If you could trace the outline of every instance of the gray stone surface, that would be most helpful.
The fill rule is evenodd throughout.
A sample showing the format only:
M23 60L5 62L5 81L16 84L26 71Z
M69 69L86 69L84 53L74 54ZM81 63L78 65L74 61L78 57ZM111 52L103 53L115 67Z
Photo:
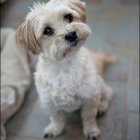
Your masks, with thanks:
M139 47L139 27L138 23L139 12L138 14L139 8L137 5L129 5L105 6L97 6L90 4L87 1L87 9L88 23L92 29L93 33L89 40L86 44L91 51L100 50L114 54L119 58L116 64L109 67L104 75L106 82L112 86L114 90L114 96L109 110L106 115L102 118L98 119L99 126L102 130L102 134L99 140L139 140L139 131L138 127L139 119L139 55L138 51ZM42 110L40 109L36 90L34 85L32 85L26 96L25 101L22 107L9 121L6 126L8 133L8 140L43 140L42 136L44 127L50 122L48 116L44 114ZM4 4L1 8L1 17L2 21L1 26L4 27L12 27L16 29L22 22L25 16L29 11L28 7L32 6L33 0L11 0ZM69 117L67 125L63 134L56 138L51 140L86 140L83 135L82 130L81 120L78 113L74 113L67 116Z
M128 121L128 129L127 136L127 140L139 140L139 115L138 114L130 113L129 112Z

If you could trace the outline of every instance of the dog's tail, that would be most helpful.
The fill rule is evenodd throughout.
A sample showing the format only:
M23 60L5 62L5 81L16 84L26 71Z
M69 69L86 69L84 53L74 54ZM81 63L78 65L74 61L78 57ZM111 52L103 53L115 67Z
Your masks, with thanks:
M97 52L93 54L93 56L95 60L97 67L98 72L101 74L102 74L108 65L115 63L117 59L116 58L116 57L110 54L108 54L101 52Z

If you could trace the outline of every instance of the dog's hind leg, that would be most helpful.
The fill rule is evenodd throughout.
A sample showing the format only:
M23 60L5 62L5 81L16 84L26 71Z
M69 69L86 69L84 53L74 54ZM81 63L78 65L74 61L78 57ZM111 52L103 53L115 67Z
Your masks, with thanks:
M99 105L97 117L99 117L103 116L108 109L110 101L111 101L113 93L111 87L110 87L104 83L102 91L100 105Z

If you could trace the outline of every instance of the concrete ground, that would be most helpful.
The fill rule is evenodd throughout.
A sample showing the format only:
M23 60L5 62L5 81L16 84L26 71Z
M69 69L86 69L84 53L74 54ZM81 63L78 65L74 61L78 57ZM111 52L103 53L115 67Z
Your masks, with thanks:
M112 86L114 90L114 96L109 110L106 115L98 120L99 126L102 132L101 136L98 140L139 140L139 50L139 8L136 4L107 6L108 5L94 5L91 3L87 2L87 10L88 22L90 26L93 31L92 37L88 40L87 44L88 48L92 51L99 49L114 54L118 57L118 62L114 65L110 66L104 75L106 82ZM36 90L34 84L33 84L28 92L24 103L20 110L10 119L6 126L8 133L8 140L43 140L42 136L44 127L49 123L49 119L41 110L39 106ZM31 6L34 0L11 0L2 5L1 6L1 20L2 18L1 27L12 27L16 29L22 22L25 16L29 10L28 7ZM54 139L48 139L51 140L86 140L82 133L81 119L80 121L77 114L69 115L68 123L63 134L58 137Z

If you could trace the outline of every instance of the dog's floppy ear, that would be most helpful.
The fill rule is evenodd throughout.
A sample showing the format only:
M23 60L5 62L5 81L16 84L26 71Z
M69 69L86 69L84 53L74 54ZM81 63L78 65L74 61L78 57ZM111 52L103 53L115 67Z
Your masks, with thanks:
M41 42L40 44L35 35L35 34L32 23L31 22L33 21L25 21L18 29L16 33L16 37L17 43L18 43L22 44L30 50L35 54L39 54L41 51Z
M83 2L80 0L67 0L71 3L70 7L78 13L81 17L82 22L86 22L86 6L85 2Z

